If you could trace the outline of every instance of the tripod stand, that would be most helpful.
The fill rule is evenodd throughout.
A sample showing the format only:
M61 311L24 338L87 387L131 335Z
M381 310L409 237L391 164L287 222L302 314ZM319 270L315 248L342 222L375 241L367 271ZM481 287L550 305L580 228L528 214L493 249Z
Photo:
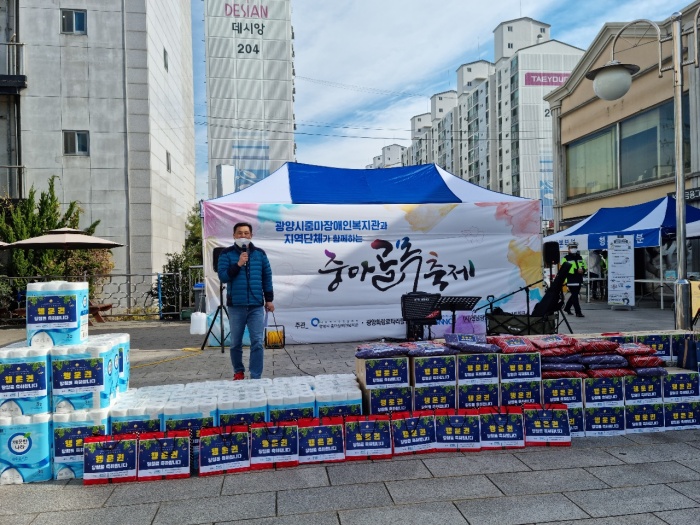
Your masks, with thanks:
M221 353L225 352L224 314L228 320L228 314L223 304L223 292L225 285L220 283L219 290L219 305L218 305L202 344L200 350L203 351L209 337L213 332L214 326L216 322L217 318L219 318L220 332L218 339L221 349Z
M212 334L215 322L219 317L220 331L218 340L221 348L221 353L225 353L225 344L224 313L228 320L228 313L224 306L223 300L225 284L220 282L219 289L219 304L212 319L211 323L199 351L203 351L203 350L211 333ZM212 260L214 272L217 271L219 257L224 248L216 247L213 251L213 255Z

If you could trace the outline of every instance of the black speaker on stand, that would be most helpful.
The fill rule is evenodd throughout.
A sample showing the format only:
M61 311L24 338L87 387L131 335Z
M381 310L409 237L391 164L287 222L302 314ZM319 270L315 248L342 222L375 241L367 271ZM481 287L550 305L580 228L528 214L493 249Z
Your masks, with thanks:
M559 243L553 241L543 243L543 257L544 263L549 269L549 278L550 287L554 278L552 270L552 265L558 264L560 252L559 251Z
M224 314L228 320L228 313L224 306L224 295L223 291L225 287L224 283L220 282L219 289L219 303L200 349L200 351L203 351L209 337L212 334L215 322L219 317L220 325L220 333L218 338L221 348L221 353L225 352ZM218 269L218 260L224 248L219 247L213 249L213 268L216 273Z

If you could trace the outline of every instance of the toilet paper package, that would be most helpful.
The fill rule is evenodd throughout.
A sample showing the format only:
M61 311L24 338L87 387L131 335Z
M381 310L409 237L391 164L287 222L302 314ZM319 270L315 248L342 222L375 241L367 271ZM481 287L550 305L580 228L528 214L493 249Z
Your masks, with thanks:
M339 374L337 375L319 375L314 378L314 392L316 400L316 406L315 415L318 417L360 415L362 414L362 393L354 375L350 374Z
M314 392L308 384L295 384L273 383L273 385L266 390L268 404L269 418L270 422L286 421L314 417L316 400Z
M88 336L89 293L87 282L76 282L52 281L43 283L31 283L27 284L26 311L27 345L32 346L50 346L73 345L84 343Z
M0 416L0 485L7 484L16 484L45 481L50 480L52 476L51 461L51 414L42 414L17 416L13 417Z
M218 416L216 399L208 398L186 398L182 397L177 401L171 401L165 404L162 425L162 431L170 431L185 430L190 432L190 438L191 448L194 453L194 460L191 465L198 466L200 432L202 428L211 428L215 427Z
M238 392L220 396L217 401L218 411L218 419L217 426L225 426L241 424L249 424L268 421L269 417L268 412L267 398L264 392L260 391L259 393L253 392Z
M51 348L52 399L54 412L69 412L75 410L86 410L104 408L108 408L116 398L118 382L118 373L117 354L114 348L108 344L94 342L89 345L82 345Z
M52 444L54 453L53 472L53 479L60 480L77 478L82 480L84 464L84 440L88 437L106 435L109 425L109 409L100 409L96 410L80 410L69 413L53 414L53 437Z
M127 433L148 432L156 432L161 430L165 400L152 399L150 402L144 399L137 398L132 400L118 400L115 404L110 407L110 429L109 433L116 435Z
M87 343L94 342L109 342L114 348L117 353L118 365L118 392L123 393L127 391L129 387L130 375L130 335L127 333L115 333L111 334L102 334L88 337Z
M24 347L0 349L0 415L10 416L31 415L50 412L51 408L49 393L50 379L50 371L48 355L48 349L40 348Z

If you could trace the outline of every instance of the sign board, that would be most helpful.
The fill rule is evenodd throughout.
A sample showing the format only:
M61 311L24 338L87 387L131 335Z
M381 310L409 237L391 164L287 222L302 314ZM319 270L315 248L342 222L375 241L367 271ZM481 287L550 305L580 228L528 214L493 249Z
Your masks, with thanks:
M612 306L627 306L631 307L635 306L634 282L634 235L616 235L608 237L608 304Z

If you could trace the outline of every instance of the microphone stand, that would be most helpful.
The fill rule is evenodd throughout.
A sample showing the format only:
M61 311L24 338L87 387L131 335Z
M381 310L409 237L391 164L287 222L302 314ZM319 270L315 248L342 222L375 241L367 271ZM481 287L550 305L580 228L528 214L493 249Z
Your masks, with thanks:
M527 315L529 316L530 311L529 306L530 301L529 296L530 287L542 283L545 279L541 279L535 282L530 283L508 294L502 296L497 299L492 295L487 296L487 304L472 311L476 312L481 309L488 307L490 312L492 312L494 303L498 302L504 299L514 295L522 291L526 291L526 301Z

